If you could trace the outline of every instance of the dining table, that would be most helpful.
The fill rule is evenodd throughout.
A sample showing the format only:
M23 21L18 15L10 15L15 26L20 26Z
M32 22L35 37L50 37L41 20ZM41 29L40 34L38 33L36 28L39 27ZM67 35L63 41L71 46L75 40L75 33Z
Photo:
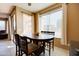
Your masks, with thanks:
M23 36L27 37L27 39L30 39L31 41L36 41L36 42L43 42L43 47L44 47L43 52L45 56L45 42L48 42L48 41L54 40L54 35L51 35L46 33L33 34L33 33L24 33L20 35ZM49 52L50 53L50 52ZM49 54L50 55L50 54Z

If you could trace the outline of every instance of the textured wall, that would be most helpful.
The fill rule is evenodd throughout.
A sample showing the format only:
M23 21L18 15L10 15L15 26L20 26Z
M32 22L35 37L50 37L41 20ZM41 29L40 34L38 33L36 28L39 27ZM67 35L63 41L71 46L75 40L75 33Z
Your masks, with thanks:
M68 18L67 22L68 20L67 24L68 26L67 25L68 29L67 27L68 36L68 40L72 40L79 41L79 4L75 3L77 4L68 4Z

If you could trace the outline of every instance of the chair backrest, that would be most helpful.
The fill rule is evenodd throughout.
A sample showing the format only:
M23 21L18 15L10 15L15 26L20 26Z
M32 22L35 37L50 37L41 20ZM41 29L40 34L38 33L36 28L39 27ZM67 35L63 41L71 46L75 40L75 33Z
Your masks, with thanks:
M28 52L28 46L27 37L21 36L20 37L20 49L26 53Z
M18 46L20 46L20 42L19 35L17 34L15 34L15 44Z
M55 32L45 31L41 31L41 33L45 33L55 35Z

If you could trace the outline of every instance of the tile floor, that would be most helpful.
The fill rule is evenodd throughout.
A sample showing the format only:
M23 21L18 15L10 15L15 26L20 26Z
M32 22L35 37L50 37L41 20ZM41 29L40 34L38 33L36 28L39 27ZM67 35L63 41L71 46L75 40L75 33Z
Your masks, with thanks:
M11 41L4 40L6 41L0 40L0 56L15 56L15 44ZM69 55L69 51L67 51L67 50L56 47L55 48L53 52L51 49L51 56L68 56ZM44 51L46 52L45 55L46 56L48 56L49 52L48 54L48 50ZM43 56L42 53L41 55Z

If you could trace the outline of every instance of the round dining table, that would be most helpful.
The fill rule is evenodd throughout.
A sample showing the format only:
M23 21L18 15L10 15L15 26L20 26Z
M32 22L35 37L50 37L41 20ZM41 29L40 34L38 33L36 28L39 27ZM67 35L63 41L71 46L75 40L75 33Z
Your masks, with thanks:
M43 46L44 48L43 51L44 49L43 53L45 54L45 42L47 42L53 40L54 40L54 35L47 34L45 33L36 34L28 33L24 33L26 34L21 34L21 36L23 36L28 37L26 38L31 40L32 41L40 42L38 41L43 42ZM50 51L49 54L50 56Z

